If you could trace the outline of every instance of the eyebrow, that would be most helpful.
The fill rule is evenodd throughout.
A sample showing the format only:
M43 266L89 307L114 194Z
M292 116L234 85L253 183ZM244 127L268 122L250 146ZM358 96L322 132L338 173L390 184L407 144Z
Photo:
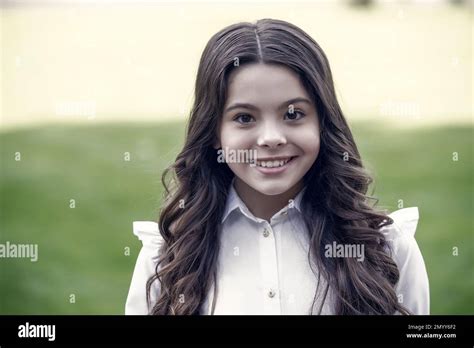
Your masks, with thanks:
M306 98L300 97L296 97L298 98L293 98L282 103L278 108L278 110L288 107L288 105L295 103L302 102L306 103L310 105L312 104L311 101ZM226 113L237 108L244 108L254 110L259 110L258 107L248 103L236 103L232 105L228 107L227 107L224 113Z

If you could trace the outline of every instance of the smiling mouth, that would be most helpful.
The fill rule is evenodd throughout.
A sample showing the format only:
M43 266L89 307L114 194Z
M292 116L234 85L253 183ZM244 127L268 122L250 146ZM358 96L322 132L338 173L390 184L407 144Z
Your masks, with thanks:
M294 156L290 157L272 160L257 160L256 164L258 167L267 168L275 168L282 167L293 160L293 159L297 157L298 156Z

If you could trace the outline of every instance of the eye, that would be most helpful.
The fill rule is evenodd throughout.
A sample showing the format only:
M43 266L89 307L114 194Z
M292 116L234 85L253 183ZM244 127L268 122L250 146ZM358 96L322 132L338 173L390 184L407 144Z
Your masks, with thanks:
M302 118L306 115L304 113L299 110L295 110L291 113L288 111L285 115L285 116L289 115L289 119L292 120L297 120ZM301 117L295 118L292 117L297 117L297 115L301 115L299 116Z
M238 114L234 119L234 121L236 121L241 124L246 124L250 123L251 119L253 119L253 117L251 115L247 114Z

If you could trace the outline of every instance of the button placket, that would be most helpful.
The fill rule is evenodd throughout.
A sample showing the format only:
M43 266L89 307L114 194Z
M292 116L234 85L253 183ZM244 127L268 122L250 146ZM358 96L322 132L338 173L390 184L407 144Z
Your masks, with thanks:
M265 227L263 231L263 235L266 239L270 234L270 231L266 228Z
M262 289L263 311L267 314L281 314L281 308L280 299L278 295L278 286L279 282L278 271L277 249L274 231L267 221L261 230L262 236L260 239L260 260L262 275Z
M284 223L289 217L289 208L286 208L273 217L272 217L271 221L273 224L277 224Z

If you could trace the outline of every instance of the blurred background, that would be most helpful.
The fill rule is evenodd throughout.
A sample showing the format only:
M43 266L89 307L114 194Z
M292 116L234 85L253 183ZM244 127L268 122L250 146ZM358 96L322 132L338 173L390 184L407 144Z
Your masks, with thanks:
M421 214L415 237L423 254L429 275L432 314L474 314L473 230L473 36L473 1L206 1L2 1L1 7L0 243L38 244L38 260L33 262L26 258L0 258L0 314L122 314L133 269L141 244L132 233L132 221L157 219L163 190L160 180L163 169L173 162L183 143L186 122L193 99L193 89L200 55L210 36L224 27L239 21L254 21L261 18L276 18L292 22L310 34L323 48L330 62L340 103L353 131L364 161L375 178L374 190L380 206L390 211L417 205Z

